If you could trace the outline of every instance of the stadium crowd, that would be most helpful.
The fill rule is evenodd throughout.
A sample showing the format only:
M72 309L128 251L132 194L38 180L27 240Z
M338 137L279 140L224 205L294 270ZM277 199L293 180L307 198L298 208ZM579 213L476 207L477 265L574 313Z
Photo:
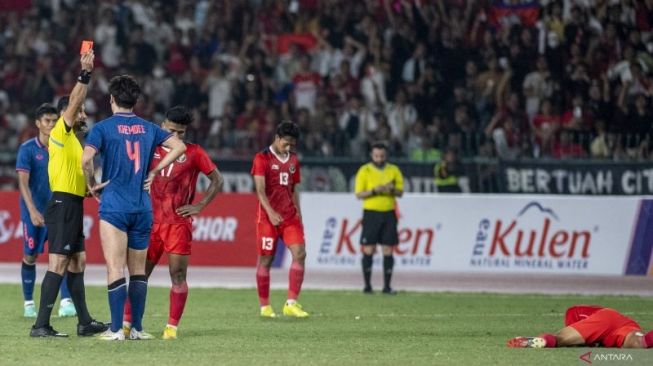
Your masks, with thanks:
M291 118L302 128L299 150L303 156L362 156L372 141L387 140L391 156L401 156L414 161L437 161L450 149L462 157L495 156L503 158L596 158L618 160L648 160L652 159L653 33L653 0L476 1L464 0L200 0L196 1L122 0L103 1L49 0L13 0L0 7L0 147L15 151L21 142L37 134L30 113L43 102L53 102L72 88L79 64L65 61L84 39L95 40L96 66L86 105L90 124L109 116L108 79L124 72L136 76L145 93L135 112L146 119L162 121L165 110L180 103L193 109L194 121L187 140L197 142L219 158L249 157L270 142L278 122Z

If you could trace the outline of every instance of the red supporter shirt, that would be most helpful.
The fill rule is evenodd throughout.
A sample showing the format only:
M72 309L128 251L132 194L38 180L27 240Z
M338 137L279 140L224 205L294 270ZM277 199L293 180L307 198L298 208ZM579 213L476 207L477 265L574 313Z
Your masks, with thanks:
M542 114L537 114L533 120L533 126L537 129L556 129L560 124L560 119L558 116L552 115L547 116Z
M192 223L192 218L178 215L175 211L178 207L193 203L197 179L200 172L208 175L217 168L207 154L199 145L186 143L187 149L185 153L162 171L153 181L150 192L155 223L184 223L188 224ZM149 169L156 167L162 159L166 156L167 152L162 146L157 146Z
M292 153L284 160L280 159L277 155L272 152L270 147L256 154L251 172L251 176L263 176L265 179L265 192L268 200L272 208L282 216L283 220L288 220L294 218L297 214L297 209L293 201L294 186L300 182L300 166L296 154ZM269 220L265 211L259 201L258 216L258 221L263 220Z
M295 101L297 108L305 107L311 110L314 108L319 87L321 83L321 79L319 74L315 72L302 73L300 72L293 77L294 91Z

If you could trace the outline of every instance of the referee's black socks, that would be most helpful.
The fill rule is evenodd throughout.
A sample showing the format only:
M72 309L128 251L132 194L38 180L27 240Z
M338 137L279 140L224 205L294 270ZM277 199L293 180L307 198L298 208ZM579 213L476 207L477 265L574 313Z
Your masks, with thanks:
M394 263L394 259L393 255L388 255L390 256L384 256L383 259L384 282L384 287L385 289L389 289L391 288L390 284L393 271Z
M38 310L38 315L34 327L39 328L49 325L51 315L59 290L63 277L55 272L47 271L41 285L41 291L40 306Z
M86 303L85 296L84 276L84 272L75 273L73 272L67 272L67 283L70 294L77 313L78 320L79 324L86 325L93 321L89 314Z
M371 278L373 259L373 255L363 254L362 261L362 267L363 275L365 283L365 288L367 289L371 289Z

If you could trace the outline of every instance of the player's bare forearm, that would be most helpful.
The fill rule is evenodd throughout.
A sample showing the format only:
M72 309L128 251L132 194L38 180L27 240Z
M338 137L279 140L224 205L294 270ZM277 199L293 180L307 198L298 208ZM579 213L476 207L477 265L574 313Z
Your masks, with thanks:
M380 189L380 187L375 187L375 188L358 192L355 194L358 199L363 199L378 195L382 193Z
M180 139L173 135L166 140L161 144L170 150L168 154L160 161L158 165L149 172L147 177L144 183L144 190L149 192L152 183L154 179L161 171L172 163L186 151L186 146Z
M34 211L38 211L34 203L29 187L29 183L30 173L21 171L18 171L18 180L19 190L22 197L30 214Z
M208 188L206 189L206 193L202 199L198 202L192 205L185 205L178 208L175 211L177 214L186 217L196 215L200 213L217 195L222 189L222 183L223 181L222 176L217 168L207 176L211 181Z
M208 178L210 179L210 183L205 195L198 203L202 206L200 207L203 208L209 204L216 196L222 189L223 185L223 178L218 169L216 168L215 170L208 174Z
M82 167L86 180L88 188L92 188L95 186L94 167L93 160L96 153L95 149L87 145L84 149L82 157Z
M75 124L77 115L81 107L85 100L88 89L88 85L78 81L75 85L70 93L69 103L63 114L63 118L66 125L71 129ZM82 54L80 61L82 70L89 72L92 71L94 58L93 51L83 55Z
M218 192L222 190L223 179L217 168L209 174L208 177L211 182L203 198L198 202L194 204L181 206L175 210L176 213L184 217L187 217L199 214L203 208L207 206L216 196Z
M280 214L275 211L271 205L266 195L266 191L265 176L254 176L255 185L257 196L261 205L266 212L269 220L275 226L280 224L283 220Z
M75 124L76 120L76 116L78 113L80 108L86 97L88 86L84 84L77 82L70 94L70 101L63 114L63 119L66 125L71 129Z
M296 185L294 186L293 195L293 202L296 207L298 213L300 217L302 217L301 208L300 206L299 191Z
M262 205L266 212L271 213L269 212L274 211L270 204L265 191L266 190L265 179L263 176L254 176L255 186L257 196L261 205Z
M106 181L101 183L97 183L95 179L95 172L93 160L96 153L96 151L93 147L87 146L84 149L82 157L82 168L85 178L87 186L87 197L94 197L100 203L100 192L104 187L110 183L110 181Z
M159 163L153 170L154 174L155 175L172 163L186 151L186 146L180 139L173 135L161 144L167 148L171 150Z

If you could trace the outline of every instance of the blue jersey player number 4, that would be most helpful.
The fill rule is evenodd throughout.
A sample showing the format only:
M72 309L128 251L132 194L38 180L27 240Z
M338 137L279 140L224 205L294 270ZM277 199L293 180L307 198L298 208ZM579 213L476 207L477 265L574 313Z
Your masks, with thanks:
M186 147L181 140L154 124L135 115L132 111L142 90L132 77L124 75L112 78L109 87L112 116L96 124L89 134L82 158L82 162L90 194L100 201L99 210L101 242L108 272L108 293L111 315L111 327L99 338L105 340L124 340L127 335L131 339L149 339L154 338L141 328L147 290L147 279L145 270L146 256L153 219L149 188L154 177L185 152ZM128 295L132 310L132 322L129 334L123 333L123 308ZM147 169L150 165L155 149L159 144L171 150L148 174ZM93 161L96 154L100 154L102 166L102 184L95 184ZM127 266L130 278L128 283L122 270Z

